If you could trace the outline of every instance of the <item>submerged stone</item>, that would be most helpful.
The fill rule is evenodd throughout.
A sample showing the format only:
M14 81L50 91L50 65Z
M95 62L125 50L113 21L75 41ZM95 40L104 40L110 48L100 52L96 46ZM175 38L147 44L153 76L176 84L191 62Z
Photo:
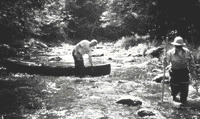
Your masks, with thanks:
M153 111L144 109L142 109L138 111L137 114L139 117L151 116L155 116L156 115Z
M142 101L141 101L137 99L126 98L122 98L117 101L116 102L116 103L130 106L138 106L142 105Z
M164 48L162 47L157 47L155 48L155 47L148 50L144 53L146 57L146 55L148 55L152 56L154 59L154 57L159 58L163 52L164 50Z

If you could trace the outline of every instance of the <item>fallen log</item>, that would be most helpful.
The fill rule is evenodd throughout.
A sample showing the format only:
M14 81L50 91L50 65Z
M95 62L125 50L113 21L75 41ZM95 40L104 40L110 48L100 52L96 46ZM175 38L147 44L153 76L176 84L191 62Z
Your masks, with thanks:
M27 62L14 60L8 59L4 61L3 66L4 67L6 68L7 72L18 73L38 74L42 75L59 76L70 76L75 75L74 67L72 66L67 67L63 66L47 66L39 64L37 64L33 62ZM111 69L111 65L109 64L106 64L102 65L98 65L93 67L93 70L91 66L87 67L85 67L84 71L84 75L95 76L107 75L110 74Z

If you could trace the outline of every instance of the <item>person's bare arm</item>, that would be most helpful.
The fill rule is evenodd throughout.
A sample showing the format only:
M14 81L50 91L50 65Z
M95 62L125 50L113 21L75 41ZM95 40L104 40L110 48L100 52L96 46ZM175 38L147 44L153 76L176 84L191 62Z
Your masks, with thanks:
M92 67L93 65L91 55L90 53L88 55L90 64L91 64Z

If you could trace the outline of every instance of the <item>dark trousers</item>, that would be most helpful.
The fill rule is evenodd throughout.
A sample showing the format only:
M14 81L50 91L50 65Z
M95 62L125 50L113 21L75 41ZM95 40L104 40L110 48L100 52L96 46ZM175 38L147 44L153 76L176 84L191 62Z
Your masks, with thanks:
M171 93L174 99L180 92L180 99L182 102L187 101L188 93L189 89L188 91L189 85L189 83L179 83L178 85L176 84L170 84L172 93Z
M74 59L75 65L75 74L78 75L84 75L84 71L85 65L84 67L84 62L83 58L81 54L77 53L77 55L75 55L75 50L73 50L72 55Z
M173 68L170 72L171 80L170 78L171 94L174 98L180 93L180 98L181 102L183 102L187 101L188 94L189 88L189 73L188 69L179 69L173 70Z

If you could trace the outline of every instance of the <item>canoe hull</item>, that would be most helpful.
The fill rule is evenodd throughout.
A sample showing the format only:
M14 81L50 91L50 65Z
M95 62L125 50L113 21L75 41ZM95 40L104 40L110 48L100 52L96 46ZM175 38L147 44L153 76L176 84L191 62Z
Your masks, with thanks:
M3 64L3 65L7 70L8 72L19 73L37 74L43 75L60 76L68 76L75 75L74 67L72 66L67 67L55 66L46 66L30 65L27 63L17 62L19 61L13 60L6 60ZM105 65L94 66L92 71L92 67L90 66L85 68L84 71L84 75L97 76L106 75L110 74L111 70L111 65L109 64L103 64Z

